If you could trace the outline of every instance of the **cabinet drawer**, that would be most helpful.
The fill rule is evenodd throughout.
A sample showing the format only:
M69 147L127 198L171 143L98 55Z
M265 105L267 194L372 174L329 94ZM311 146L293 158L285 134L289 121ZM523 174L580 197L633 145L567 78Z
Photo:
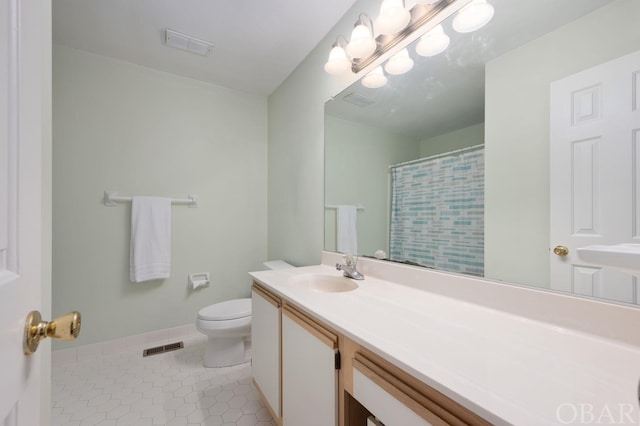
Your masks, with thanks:
M353 373L353 386L354 396L362 405L375 414L377 418L383 422L385 426L428 426L446 423L430 423L417 414L371 379L366 374L372 375L369 371L363 373L356 363ZM379 377L377 381L383 380Z
M352 361L353 383L352 396L387 426L464 425L490 425L490 423L448 397L371 352L362 348L353 355Z

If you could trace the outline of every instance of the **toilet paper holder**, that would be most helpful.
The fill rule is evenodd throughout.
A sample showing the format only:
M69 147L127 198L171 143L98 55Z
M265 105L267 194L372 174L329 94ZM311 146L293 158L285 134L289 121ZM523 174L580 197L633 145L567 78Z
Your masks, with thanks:
M194 290L202 286L208 286L210 282L210 276L208 272L202 273L192 273L188 275L188 284L190 288Z

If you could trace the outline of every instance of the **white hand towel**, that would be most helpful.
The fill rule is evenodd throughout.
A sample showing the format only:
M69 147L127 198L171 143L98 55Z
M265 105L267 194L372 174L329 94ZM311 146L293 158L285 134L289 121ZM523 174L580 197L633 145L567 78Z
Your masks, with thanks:
M339 205L337 208L337 251L343 253L357 255L357 207L348 205Z
M170 275L171 253L171 199L154 197L134 196L132 202L131 238L130 247L130 281L139 282L158 279L167 279Z

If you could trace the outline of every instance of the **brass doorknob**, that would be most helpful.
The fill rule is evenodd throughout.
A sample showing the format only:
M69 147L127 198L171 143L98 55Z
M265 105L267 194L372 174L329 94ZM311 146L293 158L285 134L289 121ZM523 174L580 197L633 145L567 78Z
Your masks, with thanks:
M34 353L37 349L40 341L47 337L63 340L73 340L77 338L80 332L81 324L81 317L79 312L75 311L69 312L55 319L50 322L42 321L41 315L39 311L31 311L26 318L23 348L26 355Z
M569 251L569 249L568 248L564 246L558 245L553 249L553 253L559 256L564 256L568 255Z

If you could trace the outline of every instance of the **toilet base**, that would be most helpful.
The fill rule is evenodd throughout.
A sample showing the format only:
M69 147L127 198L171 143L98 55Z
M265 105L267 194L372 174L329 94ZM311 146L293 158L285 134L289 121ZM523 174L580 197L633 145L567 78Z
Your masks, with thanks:
M247 362L246 358L245 341L244 339L240 337L231 338L209 337L208 340L203 361L203 366L210 368L226 367L241 364Z

